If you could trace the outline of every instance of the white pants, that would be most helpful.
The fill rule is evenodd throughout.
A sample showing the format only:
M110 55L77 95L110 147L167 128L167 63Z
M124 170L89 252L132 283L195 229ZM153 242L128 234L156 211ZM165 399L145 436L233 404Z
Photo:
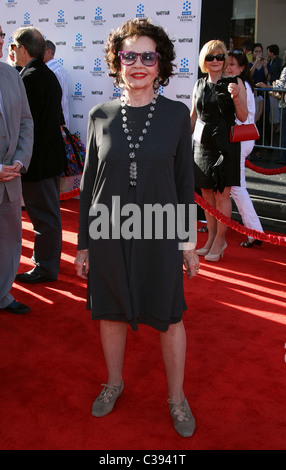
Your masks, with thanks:
M241 186L231 186L231 195L234 201L241 216L244 226L252 230L263 232L263 229L252 202L248 192L246 188L245 169L245 159L251 152L253 148L254 144L251 140L246 142L241 142Z

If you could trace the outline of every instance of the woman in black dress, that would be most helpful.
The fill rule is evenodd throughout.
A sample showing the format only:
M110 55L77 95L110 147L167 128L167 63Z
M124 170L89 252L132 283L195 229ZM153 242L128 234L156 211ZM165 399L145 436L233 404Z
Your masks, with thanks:
M191 114L191 121L194 140L195 186L201 189L203 198L211 205L227 217L231 217L232 207L230 197L230 186L240 186L240 143L230 143L230 127L235 124L235 117L244 122L248 116L245 86L240 78L223 78L223 73L227 65L228 56L225 44L218 40L212 40L204 45L199 55L199 65L203 73L207 73L207 76L198 80L195 85L193 95L193 104ZM205 211L208 229L208 239L204 247L196 251L199 255L204 256L207 261L217 261L222 257L227 245L225 237L227 226Z
M183 250L179 249L179 236L168 237L164 225L162 237L155 237L154 228L145 223L146 208L154 204L176 208L179 203L188 208L194 204L194 186L192 152L189 109L182 103L170 100L156 94L157 85L166 85L173 73L174 47L164 30L145 19L128 21L110 35L106 47L106 60L115 82L124 88L123 96L119 99L98 105L91 110L88 123L87 154L81 187L79 225L78 250L75 263L78 275L88 278L88 307L92 312L92 318L100 320L101 339L108 372L107 384L93 404L92 415L99 417L109 413L123 390L122 372L128 323L134 331L141 322L160 331L161 348L167 375L169 394L169 405L175 428L180 435L187 437L193 435L195 423L183 390L186 339L182 316L186 307L183 290L183 262L186 268L188 277L194 276L199 268L199 262L195 249L195 243L188 238ZM192 221L186 216L186 229L190 230ZM131 210L135 214L131 222L128 216ZM96 217L100 208L101 217Z

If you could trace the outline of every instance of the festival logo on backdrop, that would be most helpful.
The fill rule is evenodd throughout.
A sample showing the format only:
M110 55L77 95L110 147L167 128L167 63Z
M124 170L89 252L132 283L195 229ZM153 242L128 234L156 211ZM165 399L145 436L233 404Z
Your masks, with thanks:
M196 18L196 15L193 15L191 1L186 0L186 1L183 2L182 7L182 11L180 16L178 16L179 21L183 22L192 21Z
M181 78L190 79L193 74L190 70L189 65L189 59L188 59L184 57L180 61L179 73L175 75L179 78Z
M85 97L82 92L82 84L79 82L77 82L74 87L74 92L72 96L72 97L74 101L82 101L86 98Z
M23 27L28 27L32 26L30 19L30 13L26 12L25 14L24 12L24 20L22 26Z
M76 35L75 42L73 48L74 51L76 52L80 51L81 53L87 47L85 46L84 46L82 34L81 33L77 33Z
M137 5L136 17L139 18L143 18L145 17L144 10L144 5L140 3L140 4Z
M102 77L105 73L105 72L102 68L102 60L99 58L95 58L93 63L93 67L91 71L90 72L93 77Z
M68 24L65 20L65 18L64 9L63 11L62 9L58 11L57 19L56 24L55 22L56 27L64 27Z
M93 17L92 24L95 26L102 26L106 21L103 16L103 11L101 7L99 5L95 10L94 15L94 19Z

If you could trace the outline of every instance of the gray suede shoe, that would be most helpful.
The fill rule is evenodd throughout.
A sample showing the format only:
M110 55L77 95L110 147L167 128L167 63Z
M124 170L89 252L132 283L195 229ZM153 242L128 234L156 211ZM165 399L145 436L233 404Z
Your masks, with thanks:
M106 384L101 385L105 387L100 394L96 399L93 404L92 411L92 415L98 417L102 417L106 415L112 411L115 404L117 398L121 395L124 388L123 380L121 386L114 386Z
M195 420L193 416L186 398L181 404L176 403L169 399L168 401L169 405L170 412L174 422L174 426L176 431L183 437L188 437L192 436L195 430L196 425Z

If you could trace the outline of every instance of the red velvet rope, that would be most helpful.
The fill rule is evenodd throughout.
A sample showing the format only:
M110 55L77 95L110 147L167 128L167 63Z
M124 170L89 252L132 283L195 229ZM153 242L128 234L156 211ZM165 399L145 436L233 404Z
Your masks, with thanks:
M80 192L80 188L76 188L68 192L61 193L60 196L60 200L67 200L74 197L79 196Z
M219 221L232 229L236 230L238 232L259 240L272 243L270 244L281 245L286 246L286 237L272 235L257 231L249 229L228 217L223 214L212 206L209 205L202 197L195 193L195 202L198 204L209 213Z
M236 221L232 219L227 217L212 206L209 205L202 197L195 193L195 202L219 221L223 223L230 228L235 230L238 232L250 237L273 244L278 245L282 245L286 246L286 237L272 235L257 231L249 229ZM253 165L250 161L246 159L245 164L248 168L258 173L269 175L277 174L286 173L286 166L275 169L266 169ZM80 194L80 190L81 189L77 188L65 193L60 193L60 200L66 200L77 196Z
M245 166L254 171L260 174L271 175L277 174L281 174L286 173L286 166L280 167L276 169L268 169L262 168L258 166L254 165L248 160L246 158L245 162Z

